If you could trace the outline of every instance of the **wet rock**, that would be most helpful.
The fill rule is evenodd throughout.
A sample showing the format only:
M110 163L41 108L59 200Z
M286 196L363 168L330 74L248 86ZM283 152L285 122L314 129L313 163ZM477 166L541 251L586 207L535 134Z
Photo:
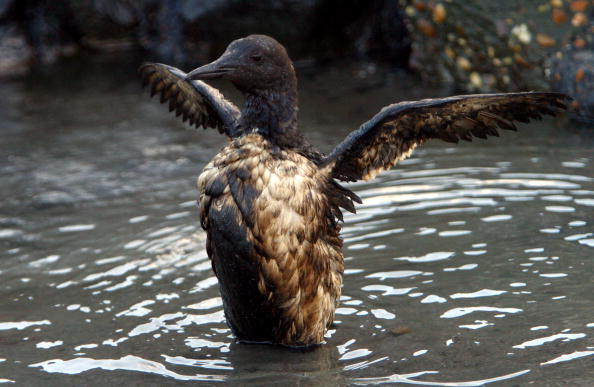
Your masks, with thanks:
M185 62L185 53L183 49L184 35L183 31L184 25L181 9L181 0L167 0L162 2L158 12L156 20L157 32L156 39L154 39L155 44L152 48L160 58L175 63L181 63Z
M594 27L592 23L594 6L588 2L561 0L548 2L534 1L519 3L509 0L492 3L475 0L463 2L413 0L406 8L406 13L411 22L413 42L411 65L421 76L430 81L452 83L455 87L472 92L540 90L552 89L565 92L579 100L580 117L592 116L592 102L587 98L593 91L590 81L591 67L587 65L591 58L590 54L575 51L578 46L586 46L591 39ZM553 72L555 80L547 76Z
M57 2L50 0L22 0L17 3L15 11L18 16L21 26L24 31L28 41L34 52L36 61L43 63L53 63L59 56L75 49L71 46L78 44L79 36L77 27L74 23L73 14L68 2Z
M94 3L96 9L100 14L104 15L116 24L127 26L131 25L138 20L137 14L142 8L146 1L137 2L135 6L133 2L125 1L99 0L95 0Z
M78 30L74 21L72 10L67 2L56 2L49 0L22 0L13 2L4 0L0 2L0 48L3 54L0 60L0 75L19 73L26 71L30 64L35 62L45 64L54 63L60 56L74 52L79 39Z
M413 52L410 64L418 73L429 81L453 83L458 87L469 91L510 90L526 89L546 87L543 70L532 63L534 58L531 48L532 36L532 29L514 11L515 7L507 1L491 5L484 2L475 1L463 2L432 2L417 0L406 8L406 12L411 21L413 41Z
M1 18L5 17L15 1L16 0L0 0L0 18Z
M193 22L218 8L220 8L227 2L224 0L182 0L181 5L181 14L185 22Z
M330 57L338 55L356 56L360 58L371 58L389 61L397 67L402 68L408 67L411 43L405 21L403 8L395 1L374 0L365 2L351 1L325 0L318 2L312 10L311 25L306 40L310 46L310 52L317 57Z
M20 31L17 23L12 23L8 24L0 24L0 51L2 54L0 57L0 76L7 74L22 74L28 71L29 66L33 59L33 51L28 45L25 35Z
M351 56L380 58L390 60L398 67L407 67L410 43L402 9L398 2L386 0L359 1L315 0L300 2L289 0L264 0L257 2L247 2L232 0L167 0L163 1L97 0L91 2L36 0L9 1L0 0L0 11L6 14L0 26L14 24L32 54L22 55L21 62L27 68L24 57L45 65L82 47L107 51L143 48L155 59L178 65L206 61L219 54L230 40L256 32L274 36L288 46L294 58L319 58ZM0 48L4 38L0 34Z
M569 47L554 58L552 66L552 78L555 89L573 96L574 100L570 105L573 117L579 121L590 122L594 122L594 49L590 48L576 50Z

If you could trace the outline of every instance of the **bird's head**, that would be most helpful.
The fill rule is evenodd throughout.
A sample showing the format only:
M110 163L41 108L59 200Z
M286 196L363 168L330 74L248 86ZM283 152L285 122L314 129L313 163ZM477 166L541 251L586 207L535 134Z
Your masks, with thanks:
M274 39L265 35L252 35L231 42L223 54L215 61L195 69L186 75L186 79L193 80L202 80L220 78L229 80L239 89L246 92L287 87L293 87L295 83L295 74L292 63L284 47Z

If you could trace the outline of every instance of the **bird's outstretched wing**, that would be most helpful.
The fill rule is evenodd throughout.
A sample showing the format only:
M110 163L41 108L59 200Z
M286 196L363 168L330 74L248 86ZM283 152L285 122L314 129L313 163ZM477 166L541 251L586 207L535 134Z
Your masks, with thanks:
M351 133L322 161L322 165L331 168L333 177L343 181L368 180L410 155L413 149L427 140L434 138L456 143L460 140L472 141L472 137L498 136L497 128L517 130L513 121L527 122L531 119L540 119L542 114L554 115L560 109L566 108L564 102L570 98L561 93L539 92L525 92L523 93L466 95L439 99L429 99L412 102L402 102L385 107L370 120Z
M152 97L159 92L161 103L169 102L169 111L175 111L177 116L182 116L184 122L189 120L190 125L206 128L215 128L230 137L234 137L236 133L237 122L240 115L239 109L229 101L216 89L201 81L185 80L186 73L174 67L156 63L145 63L138 70L144 86L150 85Z

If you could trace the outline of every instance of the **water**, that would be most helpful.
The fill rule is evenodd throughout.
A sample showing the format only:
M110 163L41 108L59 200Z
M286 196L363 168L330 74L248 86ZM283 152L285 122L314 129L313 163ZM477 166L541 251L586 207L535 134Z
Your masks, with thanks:
M307 353L277 347L236 345L224 321L217 285L204 249L205 233L199 228L194 183L203 166L225 142L215 131L190 131L139 90L134 62L98 60L80 60L24 80L0 83L2 106L0 237L0 383L27 385L174 385L189 381L303 385L402 383L424 385L543 384L589 385L594 377L594 284L591 279L594 268L594 141L591 130L549 120L520 128L520 133L506 133L500 138L454 146L436 141L423 146L408 160L371 182L351 185L363 199L356 215L346 215L343 233L347 269L342 302L326 344ZM418 84L414 79L380 73L362 78L359 66L305 71L301 77L301 123L311 140L326 150L387 103L448 93Z

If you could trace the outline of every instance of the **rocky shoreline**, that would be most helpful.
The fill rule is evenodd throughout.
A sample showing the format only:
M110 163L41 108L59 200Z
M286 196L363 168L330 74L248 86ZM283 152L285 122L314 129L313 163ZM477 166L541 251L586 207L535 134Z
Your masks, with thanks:
M556 90L570 94L575 100L571 106L577 119L591 122L594 117L594 2L587 0L530 0L519 4L515 1L505 0L492 4L475 0L466 1L404 0L343 1L329 0L263 0L256 3L239 0L97 0L86 2L71 0L0 0L0 77L24 75L31 69L54 63L61 58L83 52L144 51L147 59L188 66L206 62L217 56L230 40L255 32L273 35L285 44L295 60L318 62L348 58L387 62L395 68L416 72L427 81L451 86L465 92L536 90Z

